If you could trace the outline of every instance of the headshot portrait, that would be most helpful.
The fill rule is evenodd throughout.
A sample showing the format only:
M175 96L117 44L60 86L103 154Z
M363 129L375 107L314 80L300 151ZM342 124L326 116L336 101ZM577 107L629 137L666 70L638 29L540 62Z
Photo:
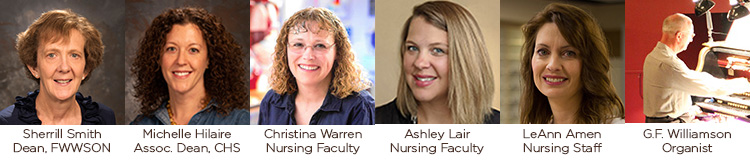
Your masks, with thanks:
M379 79L379 86L378 99L383 99L377 108L376 124L500 124L500 112L494 108L496 103L495 93L497 85L493 68L499 64L497 47L489 47L490 44L496 44L498 25L497 20L485 19L476 19L497 17L499 13L483 13L480 17L469 9L479 10L476 4L470 5L470 9L461 4L473 4L469 2L429 1L416 3L409 9L402 13L405 21L398 24L384 24L388 25L401 25L400 31L401 36L396 36L396 41L382 43L385 47L378 47L378 64L387 69L396 69L396 73L384 74L398 76L390 79ZM390 9L388 2L383 4L383 9ZM379 96L386 96L394 90L395 94L387 98ZM399 62L396 68L392 61ZM394 85L396 89L386 89ZM383 37L387 40L394 37ZM383 33L389 35L399 33ZM493 41L485 43L485 39ZM389 44L398 42L400 45ZM396 51L384 50L388 48Z
M611 49L602 29L593 17L582 9L572 5L556 3L548 5L521 28L525 40L521 49L522 56L521 61L522 93L520 101L521 116L520 123L525 124L554 124L559 123L568 124L572 123L585 124L624 123L624 107L609 76Z
M17 125L115 125L123 110L123 68L121 55L122 49L121 44L122 30L121 25L123 10L115 9L123 3L84 2L80 1L62 2L32 1L17 2L6 2L6 9L2 10L1 25L2 29L0 47L4 48L3 61L0 70L5 79L0 82L4 108L0 113L1 122Z
M259 108L259 125L369 125L374 124L374 101L368 90L371 86L364 70L357 60L357 55L354 51L344 24L332 11L324 8L308 7L296 12L287 19L281 27L276 42L269 81L271 88L262 99Z
M130 69L132 82L131 87L134 100L132 110L139 114L131 120L130 124L139 125L241 125L250 123L248 90L247 63L247 52L242 48L248 46L239 43L236 39L248 37L239 37L231 31L245 32L240 34L248 34L247 18L241 23L234 22L230 24L245 24L244 29L231 29L223 25L231 21L226 19L232 17L220 17L201 7L168 7L160 9L161 13L154 17L142 34L132 36L142 36L138 40ZM208 9L223 9L229 6L250 6L240 1L235 4L224 4ZM139 21L141 16L128 16L128 21ZM247 10L236 8L228 8L236 12ZM150 6L139 10L152 11ZM146 4L128 4L133 6L148 5ZM135 40L129 37L128 41ZM235 26L240 28L244 26Z

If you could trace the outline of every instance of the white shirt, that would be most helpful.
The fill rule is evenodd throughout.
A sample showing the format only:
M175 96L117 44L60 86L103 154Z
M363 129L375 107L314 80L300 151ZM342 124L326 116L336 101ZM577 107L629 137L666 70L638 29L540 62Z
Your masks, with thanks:
M674 118L678 117L689 110L692 103L690 95L715 96L719 96L750 91L750 84L745 78L740 78L728 80L716 78L707 73L699 72L689 69L676 55L668 46L659 41L652 52L648 54L643 65L643 102L644 114L649 117L661 117L668 116Z

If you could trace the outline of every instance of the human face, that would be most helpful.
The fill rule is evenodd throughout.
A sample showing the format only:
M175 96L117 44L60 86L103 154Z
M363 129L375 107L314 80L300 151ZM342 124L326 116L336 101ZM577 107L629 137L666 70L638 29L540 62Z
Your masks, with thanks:
M27 66L27 67L35 77L40 79L40 95L46 96L52 99L61 101L73 99L73 97L77 91L82 81L89 73L84 73L86 62L84 51L85 40L81 33L75 29L70 30L68 41L61 37L56 41L42 41L37 49L37 67Z
M574 97L581 94L582 85L580 81L581 62L580 51L569 44L561 34L556 24L552 23L547 23L542 26L537 34L533 57L531 63L534 81L536 87L539 91L550 99L556 98L565 99Z
M331 70L336 56L335 41L332 33L327 30L321 30L318 23L314 21L305 21L306 30L298 26L294 27L289 31L287 48L288 62L289 68L296 80L298 86L317 87L325 86L326 89L331 81Z
M694 28L692 22L688 22L687 24L689 25L683 27L678 34L679 38L679 48L680 48L679 52L681 52L687 49L688 46L692 41L695 35L694 32Z
M200 31L199 27L191 23L181 25L175 23L166 37L166 43L162 51L163 53L160 60L161 71L168 85L169 93L179 93L183 94L196 91L205 91L204 82L204 72L208 67L209 61L207 55L207 47Z
M447 32L436 27L429 23L423 17L414 17L410 23L408 32L403 51L403 68L406 81L417 101L424 102L439 100L446 100L449 86L449 61Z

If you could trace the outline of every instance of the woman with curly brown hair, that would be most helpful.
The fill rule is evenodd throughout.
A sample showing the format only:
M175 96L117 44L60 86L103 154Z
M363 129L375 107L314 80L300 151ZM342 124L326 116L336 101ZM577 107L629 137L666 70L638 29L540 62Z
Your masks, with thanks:
M89 74L101 63L104 49L100 33L87 19L69 10L52 10L41 15L26 31L19 34L16 48L22 62L28 69L27 76L38 83L39 89L30 93L25 97L17 96L15 104L6 108L0 112L0 123L23 125L115 125L115 119L113 111L108 107L93 101L90 96L86 98L78 91L79 87L89 79Z
M217 17L200 8L179 8L167 10L154 19L141 41L131 69L136 79L135 88L135 96L141 104L141 114L130 124L161 125L176 125L180 124L197 125L228 125L249 124L248 97L248 87L245 78L246 67L243 62L241 48L226 30Z
M360 66L355 63L355 56L351 49L346 30L340 20L329 10L322 8L306 8L295 13L284 24L280 32L275 49L271 79L272 89L266 94L261 103L260 110L259 125L353 125L357 124L364 125L374 124L374 101L370 94L365 89L369 88L369 84L362 76Z
M606 39L601 29L592 16L581 9L571 5L552 3L540 12L524 25L522 30L524 35L525 41L522 48L522 65L521 72L523 83L523 90L521 101L521 123L545 124L550 123L572 123L585 124L624 123L624 111L622 102L616 93L608 74L610 68L609 53Z

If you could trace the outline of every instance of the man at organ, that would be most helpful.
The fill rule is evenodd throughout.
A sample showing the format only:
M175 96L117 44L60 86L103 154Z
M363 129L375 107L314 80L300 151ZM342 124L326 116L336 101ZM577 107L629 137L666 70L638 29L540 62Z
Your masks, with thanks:
M647 56L643 65L643 110L646 117L646 123L680 123L693 122L696 114L701 110L692 106L692 100L690 95L713 96L721 96L750 91L750 84L746 78L724 79L716 78L709 74L692 70L687 67L684 62L677 57L676 54L684 51L695 36L691 19L685 15L677 13L669 16L664 20L662 28L662 35L660 40L652 51Z

